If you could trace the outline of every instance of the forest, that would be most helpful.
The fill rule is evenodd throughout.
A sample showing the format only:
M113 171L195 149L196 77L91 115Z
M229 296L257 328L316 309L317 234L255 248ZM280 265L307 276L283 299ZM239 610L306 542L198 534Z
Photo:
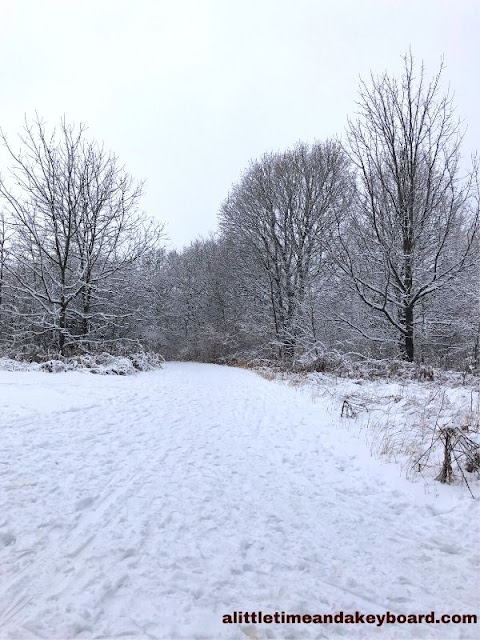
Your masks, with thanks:
M143 184L132 177L114 154L89 138L86 126L63 120L53 129L39 115L27 119L18 137L2 132L1 139L7 161L0 174L0 356L38 361L91 353L155 352L170 360L228 362L256 360L275 361L286 367L327 367L330 358L397 360L470 372L480 370L479 265L480 187L477 157L467 158L462 148L465 126L456 113L453 97L442 85L443 64L432 76L408 53L399 78L385 72L362 81L346 129L334 139L297 143L289 149L268 152L249 163L219 205L218 232L181 250L167 250L164 226L141 211Z

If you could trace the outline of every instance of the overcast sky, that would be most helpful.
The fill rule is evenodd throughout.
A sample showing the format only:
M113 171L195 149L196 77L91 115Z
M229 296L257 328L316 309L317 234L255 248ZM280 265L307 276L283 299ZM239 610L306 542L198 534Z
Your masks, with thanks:
M466 154L480 146L480 0L169 0L0 0L1 127L12 137L20 129L24 114L31 116L36 111L53 125L64 113L69 121L87 123L90 135L116 153L133 176L147 180L143 206L149 214L166 222L171 247L181 248L196 237L215 231L219 205L251 160L267 151L285 149L299 140L310 142L343 133L347 116L354 113L359 76L367 78L370 71L399 73L402 55L410 46L416 58L423 60L433 74L443 54L446 62L445 83L453 87L458 113L469 126L465 142Z

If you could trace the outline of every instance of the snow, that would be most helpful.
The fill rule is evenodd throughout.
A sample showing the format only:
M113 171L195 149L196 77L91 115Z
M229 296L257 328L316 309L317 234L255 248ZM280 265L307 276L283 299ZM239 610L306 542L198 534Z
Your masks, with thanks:
M337 612L466 614L479 612L479 504L464 488L409 482L395 464L371 456L371 447L339 418L339 403L327 394L312 401L305 393L266 380L249 371L207 364L167 363L163 369L129 376L96 376L80 372L0 371L0 637L8 639L59 638L360 638L475 638L479 629L473 625L406 625L222 624L222 616L237 611L285 612L304 614L333 614Z
M356 420L343 420L343 426L353 429L362 436L376 455L401 464L402 473L413 481L426 480L432 484L440 472L444 459L444 444L441 438L441 429L454 428L463 437L467 437L477 448L477 456L480 451L480 382L478 377L470 376L470 380L465 382L453 372L435 372L435 379L421 382L399 378L395 379L350 379L322 373L294 373L274 371L259 367L260 374L283 384L292 385L313 400L322 402L327 398L336 406L339 413ZM473 496L480 497L480 477L476 470L468 471L468 460L460 451L458 442L451 462L455 479L463 481ZM473 447L471 454L476 455ZM451 486L449 493L455 490Z

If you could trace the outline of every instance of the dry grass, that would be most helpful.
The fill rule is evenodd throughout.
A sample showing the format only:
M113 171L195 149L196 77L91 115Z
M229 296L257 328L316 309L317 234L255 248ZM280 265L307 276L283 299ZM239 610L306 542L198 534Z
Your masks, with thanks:
M253 369L266 380L280 382L307 394L314 401L326 400L338 410L339 417L343 406L343 426L355 425L371 449L372 455L385 457L390 461L400 463L406 476L412 479L420 476L429 481L438 478L444 459L444 450L438 437L439 429L457 428L474 442L480 439L480 392L477 381L469 389L457 384L455 379L450 385L444 382L400 380L395 382L390 379L382 381L348 380L327 374L302 372L287 372L264 366L248 366L244 368ZM469 471L470 466L466 463L451 477L455 481L465 481L469 487L479 475L476 469ZM429 456L423 455L429 449Z

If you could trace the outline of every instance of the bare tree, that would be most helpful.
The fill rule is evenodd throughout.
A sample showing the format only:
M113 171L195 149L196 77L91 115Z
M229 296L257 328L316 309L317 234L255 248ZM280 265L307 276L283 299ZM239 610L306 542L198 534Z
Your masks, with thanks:
M370 86L361 81L357 120L350 121L348 129L348 151L352 162L358 171L356 199L348 217L338 220L340 243L338 255L339 264L349 276L358 295L373 311L382 314L398 333L403 357L411 362L415 356L416 308L420 301L451 282L477 259L474 248L479 222L478 202L475 198L475 170L462 181L460 151L462 134L449 93L442 94L440 83L444 64L428 83L423 66L417 69L412 54L404 56L403 76L398 80L386 74L371 78Z
M310 285L321 271L328 227L333 223L335 209L341 208L346 186L346 159L338 143L330 141L313 145L299 144L292 150L265 155L261 160L252 163L240 182L233 189L221 210L221 228L233 245L246 273L250 274L259 302L269 306L280 357L286 360L293 359L298 332L298 315Z
M4 213L2 212L0 215L0 311L2 306L3 298L3 290L5 273L6 261L6 226Z
M0 181L0 192L12 220L16 257L9 266L17 300L16 313L21 314L32 333L37 336L54 335L59 352L84 342L91 343L107 324L115 320L116 314L106 310L110 288L114 285L114 278L146 252L158 236L137 211L143 185L134 181L119 164L116 157L86 138L84 126L69 125L64 121L49 135L44 123L38 118L32 123L26 122L20 139L21 147L17 152L2 133L2 141L11 159L10 180Z

